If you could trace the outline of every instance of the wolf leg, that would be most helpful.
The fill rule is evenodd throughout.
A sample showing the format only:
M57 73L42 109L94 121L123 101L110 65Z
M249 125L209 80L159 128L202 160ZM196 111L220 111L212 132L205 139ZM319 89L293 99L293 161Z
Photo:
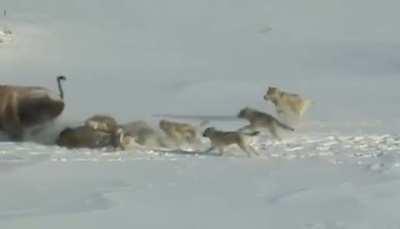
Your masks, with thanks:
M280 141L282 140L280 136L278 135L277 130L275 126L272 126L268 128L273 137L279 141Z

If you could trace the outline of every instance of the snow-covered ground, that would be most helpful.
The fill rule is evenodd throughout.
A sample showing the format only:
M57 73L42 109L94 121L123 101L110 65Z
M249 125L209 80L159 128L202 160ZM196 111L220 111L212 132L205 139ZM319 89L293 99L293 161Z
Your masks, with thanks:
M127 228L131 227L156 228L306 228L400 228L400 223L397 212L400 201L400 137L387 135L366 135L362 136L313 136L293 138L280 144L267 143L265 150L258 148L263 156L248 158L238 151L224 157L200 156L129 152L108 153L100 151L82 150L70 151L56 147L46 147L32 143L14 144L2 144L1 161L0 228Z
M381 1L343 0L329 2L314 0L284 1L272 0L232 1L158 0L106 1L2 0L0 8L7 9L7 16L0 16L0 84L38 85L56 89L55 76L64 73L68 78L65 87L67 108L54 127L40 136L40 142L51 142L57 130L70 123L76 123L95 113L110 113L122 122L144 119L154 121L154 114L206 116L234 116L242 107L251 106L274 114L271 104L266 105L262 98L267 86L277 86L306 95L315 102L304 122L294 133L285 134L283 142L273 142L269 138L259 137L253 143L262 156L248 158L237 149L232 149L225 157L189 155L154 152L111 152L91 150L70 150L31 142L21 143L0 142L0 228L10 229L77 228L247 228L373 229L378 228L399 229L400 225L398 214L400 199L400 117L398 86L400 82L400 34L398 27L400 3L393 0ZM235 120L211 120L210 124L222 129L236 129L246 123Z
M4 27L0 29L0 44L5 45L3 46L9 45L9 43L13 41L14 37L13 39L13 32L11 30L4 26Z

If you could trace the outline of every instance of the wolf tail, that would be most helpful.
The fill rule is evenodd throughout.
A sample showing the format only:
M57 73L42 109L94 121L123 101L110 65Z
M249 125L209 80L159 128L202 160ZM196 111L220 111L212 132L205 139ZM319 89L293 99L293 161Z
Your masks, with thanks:
M295 131L295 129L277 120L276 121L277 125L282 128L287 130L294 131Z
M252 131L254 132L246 133L242 133L243 135L250 136L256 136L260 134L260 132L258 131Z
M305 112L309 109L309 107L313 105L313 101L308 99L307 98L304 102L304 103L299 113L301 117L302 116L303 116Z

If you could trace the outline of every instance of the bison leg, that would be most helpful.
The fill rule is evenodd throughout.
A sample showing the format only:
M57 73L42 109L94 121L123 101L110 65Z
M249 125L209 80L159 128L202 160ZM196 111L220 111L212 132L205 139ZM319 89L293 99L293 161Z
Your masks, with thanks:
M20 119L18 111L18 103L17 96L15 93L10 96L9 105L5 108L4 112L3 121L3 127L5 131L11 139L17 141L21 141L23 137L23 128Z

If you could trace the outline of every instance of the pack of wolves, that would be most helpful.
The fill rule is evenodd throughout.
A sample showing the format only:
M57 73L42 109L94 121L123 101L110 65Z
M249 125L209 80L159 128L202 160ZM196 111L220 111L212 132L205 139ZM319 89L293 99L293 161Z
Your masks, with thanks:
M301 119L312 103L298 94L289 93L275 87L269 87L264 96L264 100L273 104L278 115L279 119L268 113L248 107L241 109L235 117L246 120L249 124L237 130L226 131L207 126L208 122L203 122L196 126L192 124L163 119L160 120L156 128L143 121L137 121L124 124L119 124L113 117L106 115L95 115L85 120L81 126L64 128L58 135L55 144L69 148L97 148L110 147L121 150L144 147L151 149L182 148L185 144L194 147L200 145L202 137L209 139L211 146L208 151L216 149L220 155L224 154L226 146L236 145L249 156L253 154L258 155L257 151L249 144L248 140L262 132L267 132L278 141L282 139L278 130L295 131L292 127L284 121L289 117ZM65 76L57 76L58 94L42 87L27 87L8 85L0 85L0 130L6 133L11 140L22 141L25 129L54 121L63 111L65 106L62 82L66 80Z

